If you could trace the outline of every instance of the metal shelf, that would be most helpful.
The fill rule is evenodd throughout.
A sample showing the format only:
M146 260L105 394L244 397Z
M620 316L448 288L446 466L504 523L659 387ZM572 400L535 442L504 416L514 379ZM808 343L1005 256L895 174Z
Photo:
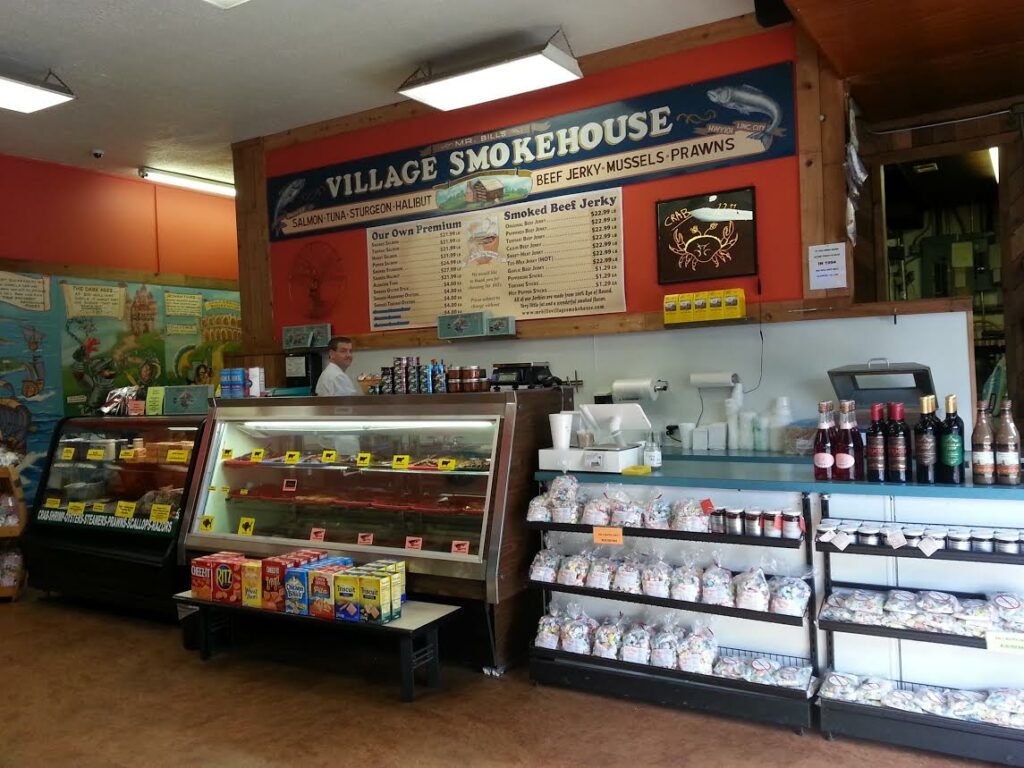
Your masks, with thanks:
M252 462L239 460L228 460L221 462L223 466L235 468L268 468L294 470L341 471L349 471L363 473L384 473L407 474L422 476L458 476L489 477L489 470L439 470L435 468L417 468L399 469L380 467L358 467L350 464L346 465L327 463L292 463L269 461Z
M622 527L623 536L702 542L794 549L800 548L804 542L804 538L790 539L677 531L671 530ZM544 530L592 534L594 526L582 524L570 524L527 521L527 528L538 530Z
M817 623L819 628L825 631L852 634L856 634L922 642L978 648L986 648L986 639L917 630L897 629L871 625L865 625L819 619Z
M939 550L929 557L915 547L902 547L898 549L893 549L887 546L875 546L851 545L842 550L829 543L816 542L817 551L837 555L854 555L919 559L949 561L956 561L1024 565L1024 554L986 553L945 549Z
M650 605L687 611L720 615L754 621L795 626L804 626L804 617L800 617L685 601L597 589L585 587L579 587L531 580L529 584L533 587L559 593L574 594L605 599L619 602Z

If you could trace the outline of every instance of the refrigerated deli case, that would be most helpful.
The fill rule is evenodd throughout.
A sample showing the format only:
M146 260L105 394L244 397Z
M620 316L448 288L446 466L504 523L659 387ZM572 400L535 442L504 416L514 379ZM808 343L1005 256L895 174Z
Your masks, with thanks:
M165 612L173 612L172 594L181 589L186 577L180 565L177 550L185 502L204 420L200 417L132 417L84 418L62 419L54 435L49 460L40 482L24 542L30 586L43 590Z
M524 511L536 488L532 478L538 449L551 444L547 416L572 405L572 390L548 389L466 394L216 401L202 446L202 464L188 504L190 516L182 557L220 550L238 550L264 557L314 542L333 553L346 554L361 562L387 556L406 560L410 594L462 599L478 608L485 666L501 668L524 649L537 610L525 590L530 551Z

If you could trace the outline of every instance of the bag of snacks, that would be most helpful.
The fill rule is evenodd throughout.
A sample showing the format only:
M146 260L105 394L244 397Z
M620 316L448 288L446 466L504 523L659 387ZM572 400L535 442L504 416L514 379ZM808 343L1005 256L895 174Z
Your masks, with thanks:
M710 517L704 513L699 503L692 499L680 499L673 503L671 515L671 529L678 531L706 533L710 531Z
M551 522L551 511L546 494L532 498L528 507L527 520L533 522Z
M892 690L881 699L882 706L909 712L914 712L919 713L921 710L917 702L913 691L903 690Z
M948 692L942 689L932 688L923 688L915 691L914 696L916 705L924 712L945 717L949 717L948 702Z
M747 682L755 683L765 685L775 685L775 675L781 667L780 663L771 659L763 657L759 657L749 660L744 670L743 677Z
M693 631L678 645L678 663L680 671L702 674L718 674L715 670L715 662L718 652L718 643L711 628L699 620L694 626Z
M770 593L767 580L762 567L753 567L733 579L733 587L735 595L735 607L743 609L764 612L769 611L770 599Z
M776 576L771 579L768 585L771 596L770 603L770 613L793 616L803 616L806 612L811 593L810 587L805 579L787 576Z
M590 551L584 552L563 557L559 566L556 580L558 584L581 587L585 586L587 576L591 562Z
M788 666L782 666L775 672L775 684L782 687L807 691L810 685L813 671L811 666L800 667Z
M623 592L631 594L642 594L640 561L635 553L628 553L618 565L612 581L612 591Z
M868 590L855 589L844 593L844 606L847 610L857 613L878 614L880 622L880 616L883 612L886 597L885 593Z
M917 594L906 590L893 590L888 593L883 609L885 612L911 614L918 612L917 603Z
M643 593L649 596L663 598L669 598L672 569L665 561L662 554L655 552L641 568L641 577Z
M982 692L962 690L950 690L946 696L947 711L950 717L967 720L974 719L979 711L983 706L987 696Z
M702 577L702 591L701 602L705 604L731 607L735 607L735 598L732 572L721 566L718 553L713 553L713 565L704 570Z
M884 697L895 689L895 683L885 678L874 676L869 676L862 679L861 683L857 690L857 699L862 703L873 705L879 705Z
M621 614L617 617L604 619L595 630L593 646L593 655L607 659L618 659L622 642L623 635L627 627L628 623Z
M579 486L578 480L575 476L567 474L563 474L554 478L550 484L548 494L552 506L556 506L567 507L576 505Z
M607 550L599 548L591 559L589 571L586 576L585 586L593 589L610 590L612 586L612 580L617 569L619 563L608 554Z
M590 655L592 651L593 635L598 623L589 617L578 604L570 603L567 607L567 615L561 626L560 633L561 649L568 652Z
M654 492L647 500L643 507L643 524L645 528L652 529L665 530L669 529L672 510L672 505L663 499L660 493Z
M651 655L651 629L640 620L631 625L623 635L621 650L621 657L622 661L639 664L649 664Z
M746 663L742 658L733 656L722 656L714 666L713 673L716 676L732 679L742 679Z
M534 644L539 648L552 649L558 649L559 645L563 616L559 607L553 603L549 606L548 613L541 617L538 624L538 629Z
M989 627L997 624L999 619L998 612L989 601L977 599L965 599L960 601L960 608L954 615L955 619L965 622Z
M1010 688L999 688L990 690L985 701L985 706L991 709L1017 714L1024 714L1024 691Z
M653 634L651 644L651 665L662 668L675 669L677 665L677 657L679 641L679 632L678 621L673 614L667 614L657 625Z
M846 608L845 593L840 593L836 592L828 595L823 603L820 615L820 620L828 620L842 622L850 622L853 618L854 613Z
M836 672L829 672L825 677L819 690L819 695L824 698L829 698L843 701L854 702L858 700L858 688L861 682L860 678L855 675Z
M551 518L552 522L562 524L578 524L580 519L581 512L578 506L575 502L571 504L557 503L551 502Z
M946 614L951 615L960 610L960 604L957 598L950 594L938 591L930 590L919 593L918 598L917 605L920 610L932 614Z
M991 603L998 611L1000 616L1005 622L1024 623L1024 599L1021 595L1009 592L996 592L988 596Z
M702 569L696 565L693 554L686 554L684 563L673 570L670 579L670 595L671 599L690 602L696 602L700 601Z
M640 528L643 524L643 509L640 504L631 500L621 501L616 499L612 501L611 520L612 527L621 527Z
M608 526L611 518L612 504L606 496L600 496L587 502L584 507L580 522L585 525L600 526Z
M558 541L554 535L549 534L544 537L545 548L539 551L534 557L530 567L529 574L530 580L551 583L555 582L561 559L561 555L555 548Z

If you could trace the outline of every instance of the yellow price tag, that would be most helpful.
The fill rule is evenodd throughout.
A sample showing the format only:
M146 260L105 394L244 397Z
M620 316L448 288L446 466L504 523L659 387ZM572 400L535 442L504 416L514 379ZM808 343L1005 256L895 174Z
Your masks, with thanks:
M410 455L394 455L392 459L392 469L400 470L408 468L410 461Z
M58 509L60 506L60 498L46 498L45 505L46 508Z
M91 511L95 513L106 513L106 506L107 506L105 502L93 502L91 506Z
M221 460L231 460L233 457L233 449L221 449Z
M325 450L322 452L321 459L322 463L332 463L336 461L337 457L337 452L334 450Z
M68 514L73 515L83 515L85 511L86 502L69 502L67 510Z
M251 462L262 462L265 454L265 449L255 449L251 452L250 459Z
M372 457L370 453L358 453L356 462L358 467L369 467Z
M239 495L243 496L247 496L249 492L249 490L245 488L243 488L239 490Z
M118 456L119 460L133 460L135 457L135 449L131 449L125 448L126 449L121 449Z
M451 471L455 469L456 465L456 459L450 458L443 458L438 460L437 465L438 469L442 471Z
M151 508L149 519L153 522L168 522L170 517L171 505L167 504L153 504Z
M122 501L118 501L115 510L115 517L122 518L132 518L134 515L136 507L136 502Z
M220 486L220 491L225 494L227 494L230 492L230 488L227 486L222 486L221 488ZM211 488L212 492L216 490L215 486L214 488Z
M94 448L87 450L86 456L87 460L94 461L99 461L104 459L105 455L105 450L101 448Z
M252 536L255 526L255 519L251 517L242 517L239 522L237 533L239 535L245 535Z
M287 451L285 455L285 464L298 464L301 455L299 451Z
M61 450L61 459L65 461L73 460L75 453L75 447L66 447Z
M213 530L213 526L214 520L213 516L209 515L203 515L200 519L199 525L199 529L205 532L209 532Z
M168 451L167 456L167 463L187 463L189 455L189 451L182 449L173 449Z

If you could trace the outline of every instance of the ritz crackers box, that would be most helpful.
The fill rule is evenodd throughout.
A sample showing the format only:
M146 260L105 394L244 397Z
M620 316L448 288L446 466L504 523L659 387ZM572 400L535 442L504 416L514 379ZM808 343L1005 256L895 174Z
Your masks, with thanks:
M240 605L242 588L242 558L232 555L227 557L218 555L213 557L213 580L212 601Z
M242 560L242 604L247 607L262 608L262 562L258 560Z

